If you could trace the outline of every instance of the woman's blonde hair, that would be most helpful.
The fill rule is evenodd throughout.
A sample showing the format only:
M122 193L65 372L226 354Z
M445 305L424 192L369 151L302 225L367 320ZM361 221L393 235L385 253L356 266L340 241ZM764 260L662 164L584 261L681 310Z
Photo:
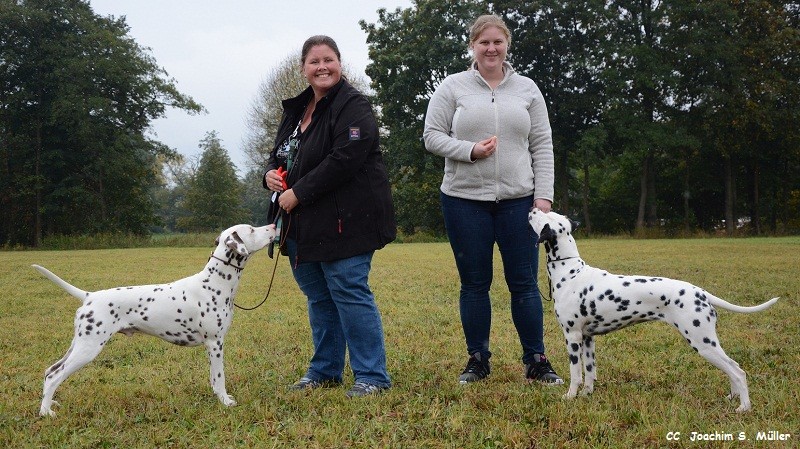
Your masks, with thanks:
M488 15L483 15L477 18L469 30L469 43L472 44L476 41L480 34L488 28L493 26L498 28L505 36L510 47L511 39L511 34L503 19L494 14L486 14Z

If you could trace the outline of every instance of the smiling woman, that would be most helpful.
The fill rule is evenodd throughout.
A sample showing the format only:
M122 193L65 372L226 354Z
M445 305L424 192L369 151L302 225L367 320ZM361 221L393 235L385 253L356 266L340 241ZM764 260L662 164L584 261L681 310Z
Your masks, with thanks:
M528 380L555 384L563 382L546 359L543 337L543 310L536 278L538 255L536 239L527 222L527 213L533 207L549 212L553 198L554 160L550 123L544 97L534 81L517 73L506 60L511 35L503 19L495 15L484 15L477 18L469 31L469 44L474 60L470 70L448 76L435 91L428 105L423 136L427 150L445 158L445 171L440 196L446 231L452 247L461 282L459 308L469 360L458 381L463 384L481 380L490 374L490 339L492 320L492 305L489 293L493 277L493 249L496 242L502 256L505 280L511 293L511 314L522 348L522 360Z
M312 36L303 45L301 56L302 73L310 85L300 95L283 101L283 116L263 180L263 187L274 192L269 215L282 221L281 252L289 256L296 281L307 298L314 352L306 374L290 389L301 390L341 384L345 365L345 356L348 352L356 384L346 393L348 397L372 395L390 387L391 383L387 370L381 317L368 283L373 254L395 238L396 228L388 177L380 151L377 122L368 99L341 76L341 55L335 41L327 36Z

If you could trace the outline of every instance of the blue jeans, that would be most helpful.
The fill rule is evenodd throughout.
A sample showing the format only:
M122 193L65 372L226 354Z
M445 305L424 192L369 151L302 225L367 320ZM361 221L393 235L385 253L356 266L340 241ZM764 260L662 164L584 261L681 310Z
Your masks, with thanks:
M545 354L543 336L543 308L537 282L538 262L537 236L528 223L528 213L533 205L533 197L496 201L477 201L448 196L442 193L441 202L447 234L453 251L461 282L460 297L460 313L468 354L480 353L485 361L490 357L489 342L492 314L489 291L493 278L493 245L497 243L503 263L505 279L511 298L511 315L521 343L523 363L531 363L535 353Z
M295 265L297 247L294 240L288 238L286 247L294 276L301 290L306 296L314 349L314 353L305 377L320 381L331 380L341 382L345 364L345 352L349 350L350 364L355 380L383 387L391 387L391 382L387 370L383 331L381 317L368 283L368 277L374 252L330 262L302 262Z

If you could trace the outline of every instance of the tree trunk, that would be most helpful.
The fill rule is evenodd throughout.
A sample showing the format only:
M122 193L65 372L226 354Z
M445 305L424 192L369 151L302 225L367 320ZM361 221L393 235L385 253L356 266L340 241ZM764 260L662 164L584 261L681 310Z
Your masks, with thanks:
M652 152L648 152L647 161L648 168L647 185L647 201L648 205L647 226L653 228L659 226L657 210L656 180L654 167L655 163Z
M591 218L590 220L589 207L590 197L589 193L590 187L589 189L590 183L589 178L590 174L589 169L589 164L584 163L583 167L584 177L582 189L582 203L583 217L585 224L584 228L587 235L590 235L592 231Z
M637 217L636 226L636 231L639 232L643 230L645 225L645 215L647 195L648 175L649 170L648 161L648 157L645 157L642 162L642 168L640 180L640 197Z
M689 151L687 151L685 158L686 162L683 179L683 197L684 219L683 217L684 225L684 232L687 237L691 234L690 215L691 217L690 202L691 193L690 190L689 163Z
M752 194L753 196L751 210L751 223L756 235L761 235L760 216L760 193L759 189L760 177L760 169L757 159L753 164L754 166L752 175L753 189Z
M724 157L724 173L725 195L725 223L726 233L731 237L734 233L736 228L735 225L735 181L733 170L731 157L729 156Z
M556 174L556 187L560 194L558 195L559 209L566 213L568 213L570 205L569 198L569 176L568 153L567 151L561 151L557 156L559 160L557 164Z
M42 231L42 216L41 218L42 202L41 170L40 168L42 148L42 123L40 119L36 125L35 148L35 156L34 169L35 173L34 200L34 221L33 240L32 245L37 248L41 245Z

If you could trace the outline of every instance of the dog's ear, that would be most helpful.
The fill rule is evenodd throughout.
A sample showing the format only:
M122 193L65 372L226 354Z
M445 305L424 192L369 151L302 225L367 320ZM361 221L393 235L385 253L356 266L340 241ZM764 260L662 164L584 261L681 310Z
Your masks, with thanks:
M245 257L249 256L250 254L237 232L233 232L231 235L226 238L225 243L228 248L234 251L238 254Z
M580 225L580 222L578 222L568 218L569 221L571 226L571 231L569 232L575 232Z
M554 243L557 237L556 233L552 230L549 224L545 224L541 231L539 235L538 243Z

